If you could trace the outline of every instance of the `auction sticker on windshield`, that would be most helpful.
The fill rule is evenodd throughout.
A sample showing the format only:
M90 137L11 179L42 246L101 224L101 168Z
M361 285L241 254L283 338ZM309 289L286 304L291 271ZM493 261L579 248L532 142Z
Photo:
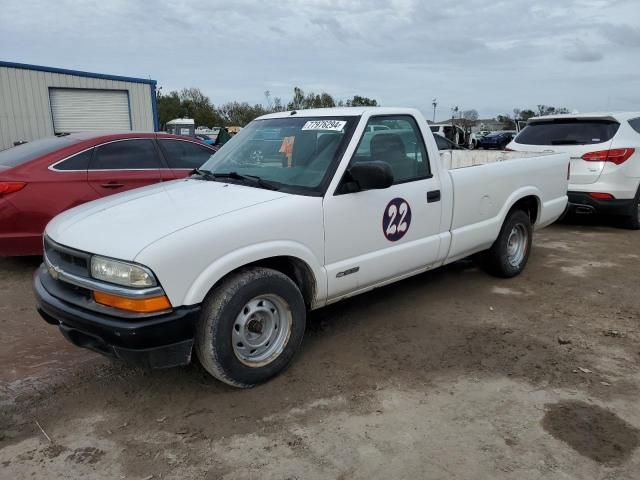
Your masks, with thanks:
M315 120L311 121L307 121L302 128L302 130L317 130L336 131L341 132L346 124L346 121L338 120Z

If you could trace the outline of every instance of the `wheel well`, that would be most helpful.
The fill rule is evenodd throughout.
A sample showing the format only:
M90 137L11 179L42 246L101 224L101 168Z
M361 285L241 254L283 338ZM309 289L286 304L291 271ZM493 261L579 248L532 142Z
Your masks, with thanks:
M314 302L316 287L315 277L310 267L303 261L295 257L287 256L276 256L267 258L248 264L241 266L230 272L218 281L214 287L230 275L240 270L255 267L260 267L269 268L281 272L292 280L299 288L303 296L306 305L309 309Z
M518 200L510 209L509 213L516 210L522 210L528 214L533 226L536 222L538 217L539 207L539 198L533 195L529 195Z

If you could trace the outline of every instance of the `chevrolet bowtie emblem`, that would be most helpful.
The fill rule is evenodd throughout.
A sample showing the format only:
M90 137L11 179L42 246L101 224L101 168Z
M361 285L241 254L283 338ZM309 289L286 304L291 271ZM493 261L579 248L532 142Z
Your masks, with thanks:
M61 271L59 268L53 265L49 264L47 268L48 268L48 272L52 278L57 280Z

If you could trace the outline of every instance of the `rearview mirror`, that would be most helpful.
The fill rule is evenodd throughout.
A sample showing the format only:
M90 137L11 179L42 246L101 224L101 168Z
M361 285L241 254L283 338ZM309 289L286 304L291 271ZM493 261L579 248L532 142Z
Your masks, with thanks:
M348 172L354 182L356 182L361 190L385 189L393 185L394 179L392 170L388 163L381 161L370 161L366 162L360 162L353 165L348 169Z

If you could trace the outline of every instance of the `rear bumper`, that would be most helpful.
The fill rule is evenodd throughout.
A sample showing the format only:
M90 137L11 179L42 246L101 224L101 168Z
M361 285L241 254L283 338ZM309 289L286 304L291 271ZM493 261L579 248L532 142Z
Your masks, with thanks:
M619 199L605 200L595 199L585 192L572 192L568 192L569 204L569 211L580 214L596 214L616 216L627 216L634 215L635 199Z
M42 242L42 235L0 234L0 257L21 256L31 256L42 255L43 251Z
M18 221L20 214L10 202L3 198L0 198L0 257L5 256L15 256L38 255L42 255L42 234L24 230L24 225Z
M36 273L34 279L34 289L38 311L47 323L58 326L65 338L75 345L95 351L104 355L120 359L134 365L152 368L164 368L187 364L190 362L196 327L200 310L199 306L177 308L166 314L138 319L125 319L95 312L70 304L55 297L48 292L42 282L42 275L49 275L42 266Z

